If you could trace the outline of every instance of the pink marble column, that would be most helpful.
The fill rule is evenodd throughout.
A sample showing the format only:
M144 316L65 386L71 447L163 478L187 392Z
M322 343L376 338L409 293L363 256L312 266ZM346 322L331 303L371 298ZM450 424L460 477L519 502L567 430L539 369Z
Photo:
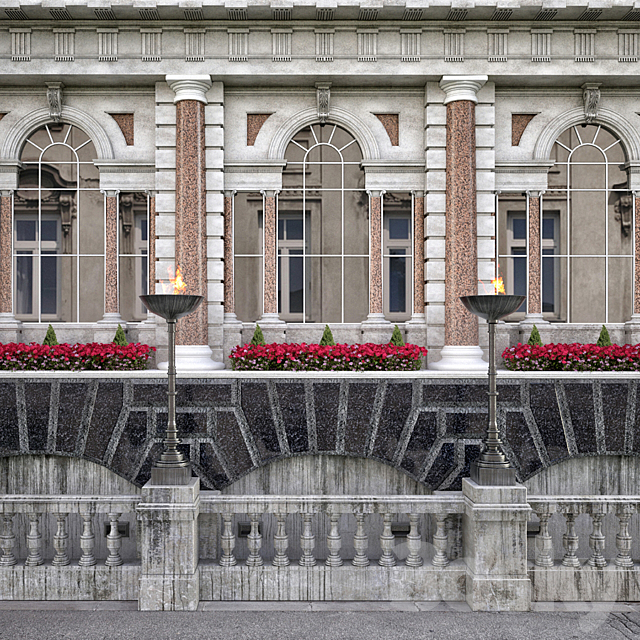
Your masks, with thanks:
M263 315L261 319L263 322L271 320L277 321L278 317L277 298L277 214L276 191L263 191L264 201L264 282Z
M371 191L369 200L370 206L370 238L369 261L369 308L368 321L384 321L383 302L382 267L382 192L378 191Z
M446 187L445 298L444 346L441 352L442 361L430 364L431 368L446 370L486 370L487 364L482 359L482 351L479 346L478 319L464 308L459 298L464 295L474 295L478 293L477 240L475 108L477 101L477 93L487 80L486 76L463 77L445 76L439 83L446 95L444 102L447 111L446 126Z
M181 78L169 76L167 81L176 94L174 101L176 105L176 141L175 266L180 269L189 294L205 296L205 300L196 311L178 322L176 329L176 345L208 345L206 200L205 119L206 91L212 86L209 76L193 78Z
M12 197L11 192L3 191L0 197L0 273L2 273L2 277L0 281L0 314L7 314L12 315L12 301L13 271L12 266L13 262L12 257Z
M225 320L229 317L235 318L234 275L233 222L233 198L235 192L226 190L224 200L224 306Z
M424 317L424 196L423 192L415 192L413 202L414 206L413 219L413 262L414 266L413 273L414 292L413 297L413 317Z
M542 319L541 284L541 238L540 234L541 224L541 196L540 192L528 192L528 285L527 308L527 319L537 318Z
M105 299L105 313L104 320L116 322L120 318L119 309L118 268L118 191L105 191L105 289L104 293Z
M155 194L149 195L149 218L148 241L148 275L149 279L148 284L148 288L149 294L155 294L156 290L156 205Z

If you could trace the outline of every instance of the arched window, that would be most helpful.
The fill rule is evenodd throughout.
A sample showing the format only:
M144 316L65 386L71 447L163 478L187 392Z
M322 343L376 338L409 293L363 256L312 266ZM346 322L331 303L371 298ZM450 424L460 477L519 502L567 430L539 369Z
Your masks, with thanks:
M33 132L24 145L20 159L23 164L14 201L14 305L16 318L25 321L93 322L102 318L104 309L104 203L99 188L99 173L93 162L97 155L93 143L83 131L69 124L50 123Z
M599 125L581 125L572 127L559 136L553 148L552 157L554 164L549 173L547 190L543 193L540 236L542 296L542 312L547 319L575 323L626 322L631 317L633 288L633 194L628 190L626 173L621 167L625 161L625 153L619 138ZM502 194L499 199L499 222L500 230L499 257L500 269L505 278L508 292L527 294L528 234L526 196Z
M286 150L287 165L283 175L283 188L278 198L278 311L281 318L289 322L354 323L364 321L368 312L368 262L369 258L368 197L364 189L364 173L361 168L362 154L354 136L338 126L314 124L303 129L294 136Z

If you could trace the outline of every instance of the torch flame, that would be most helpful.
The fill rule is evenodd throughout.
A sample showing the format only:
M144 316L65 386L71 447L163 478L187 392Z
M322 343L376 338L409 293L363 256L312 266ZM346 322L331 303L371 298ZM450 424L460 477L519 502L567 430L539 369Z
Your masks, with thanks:
M186 293L187 286L182 277L180 267L178 267L174 278L173 270L170 266L168 270L170 278L169 279L170 284L163 283L163 292L166 294L172 294L177 295Z
M504 294L506 293L502 277L501 278L500 276L496 278L491 280L492 285L494 286L495 292L496 295L500 294Z

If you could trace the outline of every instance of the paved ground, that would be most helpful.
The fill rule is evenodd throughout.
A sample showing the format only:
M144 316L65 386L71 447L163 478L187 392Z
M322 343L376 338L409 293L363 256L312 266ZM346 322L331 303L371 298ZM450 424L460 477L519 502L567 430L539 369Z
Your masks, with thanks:
M640 638L640 604L537 603L532 613L472 613L463 603L337 603L325 602L303 603L202 603L197 613L140 613L135 602L0 602L0 639L5 640L180 640L307 640L459 640L623 640Z

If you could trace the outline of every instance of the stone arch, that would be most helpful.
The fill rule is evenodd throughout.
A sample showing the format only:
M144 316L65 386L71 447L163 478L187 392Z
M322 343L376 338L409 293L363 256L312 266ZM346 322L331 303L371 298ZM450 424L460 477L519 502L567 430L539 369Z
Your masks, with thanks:
M105 130L96 119L86 112L73 107L63 106L61 116L61 120L77 127L85 132L91 139L95 146L99 160L106 160L115 158L111 142ZM49 111L45 108L30 112L13 125L4 141L0 155L4 159L18 160L20 156L20 152L25 141L31 133L40 127L52 121Z
M562 133L572 126L585 123L584 109L576 108L565 112L552 120L543 130L537 139L534 149L533 159L542 161L549 160L554 143ZM640 161L640 137L637 132L627 119L615 112L607 109L599 109L597 117L591 122L608 128L620 138L628 161Z
M374 160L380 157L379 147L375 138L365 123L358 117L346 110L332 107L330 116L327 121L328 124L335 124L343 127L354 136L363 154L363 160ZM269 159L281 159L285 157L286 147L297 132L307 126L318 122L317 109L310 108L299 112L284 123L274 135L270 144L268 154Z
M295 456L285 456L270 460L261 466L252 468L244 475L223 488L222 493L236 495L267 494L290 495L423 495L432 493L431 489L408 474L405 470L393 466L379 459L349 455L308 454Z

